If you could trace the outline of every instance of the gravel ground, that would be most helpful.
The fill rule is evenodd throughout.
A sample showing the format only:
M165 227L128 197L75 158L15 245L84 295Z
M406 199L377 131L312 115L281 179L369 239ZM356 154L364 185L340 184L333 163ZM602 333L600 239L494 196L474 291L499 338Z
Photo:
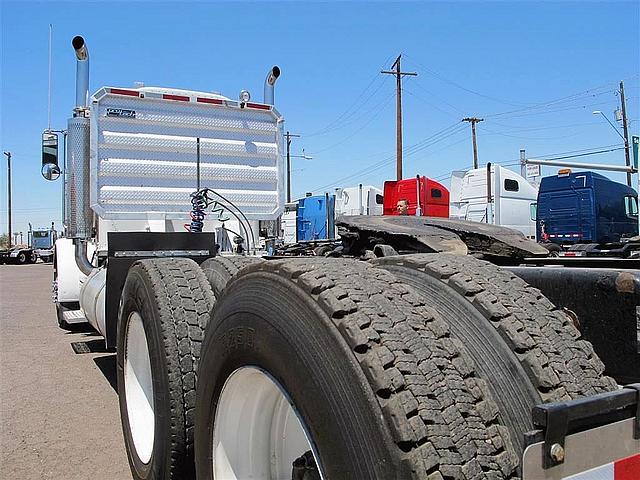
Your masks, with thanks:
M102 338L88 328L71 334L58 328L53 304L49 301L53 266L39 263L32 265L0 265L0 477L8 479L131 479L121 433L115 375L115 354L102 351ZM98 353L75 354L71 346L71 342L87 342Z

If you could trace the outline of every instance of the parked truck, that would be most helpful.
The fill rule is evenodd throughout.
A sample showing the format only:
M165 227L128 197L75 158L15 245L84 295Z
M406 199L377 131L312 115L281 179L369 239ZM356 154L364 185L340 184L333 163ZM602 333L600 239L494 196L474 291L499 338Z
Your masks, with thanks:
M371 185L366 185L360 184L356 186L335 189L336 201L336 215L383 215L383 190Z
M40 258L45 263L50 263L53 261L54 247L55 242L58 236L53 221L50 228L40 228L32 229L31 224L29 225L30 229L29 233L30 245L36 258Z
M482 168L465 171L453 171L451 178L451 218L480 222L512 228L522 232L528 239L535 239L536 225L535 207L537 199L537 187L518 174L502 166L489 163L486 168Z
M82 36L72 39L77 60L76 105L68 126L68 238L56 241L56 282L75 290L82 314L117 352L118 391L124 440L134 479L477 479L520 478L527 480L555 479L580 474L589 479L591 469L624 469L632 479L640 473L639 385L619 388L578 328L580 322L521 278L523 270L569 278L575 273L538 266L519 267L527 258L542 262L547 251L516 232L491 225L440 218L360 215L340 219L342 246L324 254L297 258L261 257L252 238L251 221L275 219L284 209L283 119L274 106L274 85L281 71L275 66L268 72L261 104L242 91L238 102L221 95L168 89L103 87L89 98L88 51ZM213 229L234 215L238 217L237 237L246 255L219 255ZM624 287L607 293L637 307L640 291L638 270L619 271ZM172 231L186 222L189 231ZM594 288L585 275L584 289Z
M418 175L414 178L410 178L394 181L385 181L384 186L383 215L398 215L397 206L399 201L407 202L407 207L406 215L442 217L447 218L449 215L449 191L440 183L425 176Z
M18 264L22 265L25 264L34 263L38 260L31 247L23 244L22 245L18 245L5 249L0 249L0 264Z
M57 238L57 234L53 222L51 228L41 228L33 229L29 223L29 231L27 237L27 244L16 245L12 248L0 250L0 263L28 264L35 263L39 259L46 263L50 263L53 258L53 251L54 243Z
M557 248L550 248L556 251L589 256L616 256L627 257L640 254L640 240L638 236L638 197L636 191L630 187L613 181L602 175L591 171L573 172L569 169L561 169L557 175L543 178L540 185L537 204L537 237L539 241Z

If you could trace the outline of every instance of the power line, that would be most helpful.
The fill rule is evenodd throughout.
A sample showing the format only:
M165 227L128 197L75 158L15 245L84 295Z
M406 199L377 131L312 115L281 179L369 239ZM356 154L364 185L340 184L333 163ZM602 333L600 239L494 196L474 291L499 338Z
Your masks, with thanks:
M418 82L413 82L413 86L414 85L429 95L433 97L440 102L450 107L454 111L456 112L456 116L465 114L464 112L452 104L441 98L437 96L430 91L425 88ZM430 103L420 97L417 97L422 99L426 103ZM406 91L406 85L405 88Z
M393 96L391 93L383 102L381 102L378 106L376 113L370 116L368 120L351 134L339 141L327 147L323 148L319 150L315 150L311 153L314 155L324 152L342 144L350 139L369 125L383 113L389 101Z
M500 103L513 106L521 106L524 104L507 101L490 96L468 88L440 74L432 69L427 67L423 65L419 62L414 59L412 61L425 70L429 73L438 78L442 81L458 88L469 93L494 101Z
M348 110L344 112L341 116L331 122L321 129L315 132L304 136L306 137L323 136L356 122L361 117L366 116L367 113L376 109L377 105L375 105L367 110L364 108L369 102L382 88L385 84L385 78L367 98L357 104L357 108L350 111Z
M582 157L584 156L597 155L610 152L622 150L625 148L624 146L620 147L597 151L591 152L572 155L558 156L553 156L558 154L550 154L541 156L539 155L532 155L532 156L540 159L549 160L559 160ZM513 160L504 160L506 161L501 161L491 162L494 164L498 164L502 166L513 166L520 165L520 161L516 162ZM440 180L445 179L450 176L453 171L434 177L429 177L435 180Z
M364 89L346 110L334 120L322 128L314 132L305 135L306 138L325 134L327 129L335 130L335 125L340 122L344 118L350 118L354 112L361 112L362 108L361 107L369 101L382 86L385 82L387 78L383 78L377 89L373 92L363 101L361 100L374 83L381 79L378 73L376 72L371 79L371 80ZM382 65L385 66L393 55L389 55ZM359 107L356 110L355 107Z
M458 122L455 123L420 141L404 149L404 153L408 156L412 155L427 148L449 137L458 133L465 128ZM373 170L378 169L393 163L394 159L394 155L390 155L385 158L363 169L354 172L344 177L337 179L331 183L312 189L314 191L321 191L350 179L357 177L362 174Z

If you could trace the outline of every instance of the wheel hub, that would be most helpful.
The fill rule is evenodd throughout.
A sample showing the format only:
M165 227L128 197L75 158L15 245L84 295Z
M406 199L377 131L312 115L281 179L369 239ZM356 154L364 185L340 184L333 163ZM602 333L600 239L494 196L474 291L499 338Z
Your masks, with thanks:
M125 393L128 421L135 450L140 460L146 464L150 461L153 448L155 428L152 376L148 346L141 316L136 312L132 312L127 325L125 352L124 373Z
M256 367L242 367L231 374L223 386L215 416L213 435L213 467L214 477L232 480L240 480L248 478L269 480L274 479L289 479L305 470L314 475L305 478L321 478L318 457L309 439L308 430L294 408L290 399L279 383L264 371Z

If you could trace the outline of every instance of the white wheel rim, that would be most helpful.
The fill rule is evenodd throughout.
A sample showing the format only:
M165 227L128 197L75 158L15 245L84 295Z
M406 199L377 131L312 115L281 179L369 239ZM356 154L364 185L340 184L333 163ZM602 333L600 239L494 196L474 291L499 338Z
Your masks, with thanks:
M141 316L136 311L130 314L127 326L125 352L124 379L128 421L136 453L139 459L146 464L150 461L153 448L155 424L154 416L153 389L150 360L148 346Z
M213 469L214 477L226 480L243 480L247 479L276 480L291 478L293 461L308 451L312 452L322 478L320 462L317 453L309 440L310 436L302 420L297 413L285 391L275 379L257 367L242 367L232 373L223 386L215 416L213 428Z

